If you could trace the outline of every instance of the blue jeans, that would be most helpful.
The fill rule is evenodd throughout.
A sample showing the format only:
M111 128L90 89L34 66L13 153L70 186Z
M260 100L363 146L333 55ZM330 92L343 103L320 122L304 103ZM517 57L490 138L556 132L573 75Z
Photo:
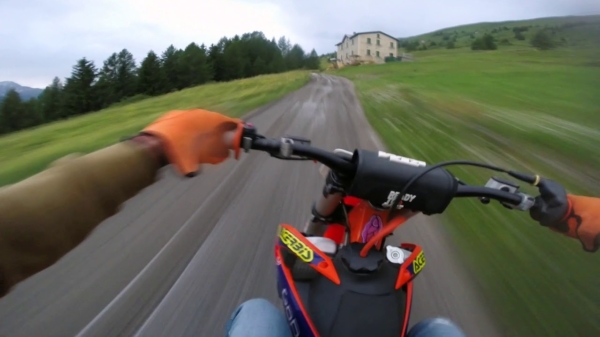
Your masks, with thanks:
M268 301L263 299L252 299L241 304L233 313L226 326L226 337L292 337L284 314ZM449 320L444 318L434 318L422 321L418 323L408 331L407 337L465 337L465 334L453 323Z

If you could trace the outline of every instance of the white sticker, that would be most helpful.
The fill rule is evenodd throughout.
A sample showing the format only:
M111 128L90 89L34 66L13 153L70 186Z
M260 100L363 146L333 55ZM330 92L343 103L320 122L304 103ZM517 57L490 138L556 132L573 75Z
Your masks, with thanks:
M390 161L417 167L421 167L426 166L426 162L417 160L416 159L400 156L385 152L381 151L378 152L378 157L383 158L388 158Z

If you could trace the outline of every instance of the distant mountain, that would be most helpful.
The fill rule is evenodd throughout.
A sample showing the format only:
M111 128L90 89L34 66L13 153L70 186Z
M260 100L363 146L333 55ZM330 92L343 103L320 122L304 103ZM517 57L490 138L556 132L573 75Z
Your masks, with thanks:
M43 89L34 88L23 86L11 81L0 81L0 102L6 94L10 89L14 89L20 96L23 101L26 101L32 98L37 97L43 92Z

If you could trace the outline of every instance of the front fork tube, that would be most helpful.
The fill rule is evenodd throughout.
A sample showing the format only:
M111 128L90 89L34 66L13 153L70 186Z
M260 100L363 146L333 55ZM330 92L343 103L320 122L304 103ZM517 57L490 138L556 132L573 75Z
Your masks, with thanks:
M332 215L341 202L343 198L343 194L340 192L336 192L322 197L316 202L314 207L312 219L307 222L304 232L309 235L319 236L323 236L327 228L328 223L325 219Z

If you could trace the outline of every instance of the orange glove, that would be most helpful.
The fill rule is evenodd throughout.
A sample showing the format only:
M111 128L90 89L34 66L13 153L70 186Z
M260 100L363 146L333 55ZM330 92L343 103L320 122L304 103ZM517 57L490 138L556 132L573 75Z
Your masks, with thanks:
M569 202L569 209L566 216L561 222L560 226L556 229L566 235L580 240L583 246L584 250L591 252L597 251L600 246L600 198L585 197L568 194L567 198Z
M217 164L223 162L229 155L229 150L234 150L235 158L239 157L240 144L243 128L243 122L239 119L231 118L218 113L200 109L182 111L178 110L168 112L146 127L142 132L158 137L164 145L164 151L169 162L175 165L178 171L185 176L195 176L201 163Z

